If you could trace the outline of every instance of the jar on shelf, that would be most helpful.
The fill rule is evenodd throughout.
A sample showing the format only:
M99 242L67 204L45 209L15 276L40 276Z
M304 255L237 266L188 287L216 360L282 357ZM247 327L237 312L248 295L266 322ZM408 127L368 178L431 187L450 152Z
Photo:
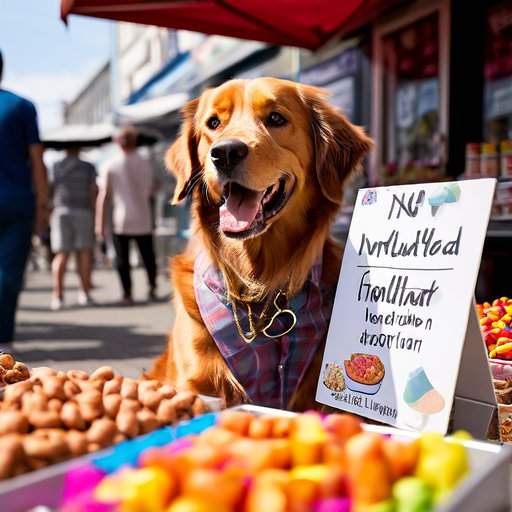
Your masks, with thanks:
M497 151L496 144L492 143L481 143L481 150L480 171L482 177L498 177L499 171L499 166L498 155Z
M475 178L480 177L480 163L481 153L480 155L481 143L467 143L466 146L466 154L465 169L464 176L468 178Z
M501 177L506 178L512 178L512 140L503 140L500 145L501 164L500 168L500 173Z
M502 215L508 217L512 216L512 181L508 181L504 182L498 182L496 192L496 197L497 201L500 206L500 211Z

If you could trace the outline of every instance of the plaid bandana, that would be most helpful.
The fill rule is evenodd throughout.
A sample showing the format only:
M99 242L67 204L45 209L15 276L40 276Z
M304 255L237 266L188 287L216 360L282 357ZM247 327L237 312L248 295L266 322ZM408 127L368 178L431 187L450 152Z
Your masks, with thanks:
M284 409L296 390L326 334L332 309L335 288L328 288L321 284L322 267L320 263L314 265L301 292L291 299L286 307L296 313L297 323L290 332L278 338L270 339L260 334L250 343L246 343L240 336L236 327L231 304L228 299L223 277L219 270L211 263L205 253L201 252L195 260L194 275L195 296L205 325L233 374L243 387L250 400L256 404ZM241 327L248 325L247 308L239 306L237 312ZM284 332L287 326L277 317L270 331L275 332Z

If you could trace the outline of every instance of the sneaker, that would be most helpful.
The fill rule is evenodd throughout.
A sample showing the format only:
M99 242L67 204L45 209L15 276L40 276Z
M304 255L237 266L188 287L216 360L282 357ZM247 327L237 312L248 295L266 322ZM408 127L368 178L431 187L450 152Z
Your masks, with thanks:
M125 297L120 301L120 305L123 306L131 307L132 306L135 304L134 300L130 297Z
M57 311L63 309L64 305L64 302L62 298L54 296L52 296L50 305L50 309L53 311Z
M94 305L94 302L90 295L85 292L81 289L78 293L77 298L78 305L83 306L90 306Z

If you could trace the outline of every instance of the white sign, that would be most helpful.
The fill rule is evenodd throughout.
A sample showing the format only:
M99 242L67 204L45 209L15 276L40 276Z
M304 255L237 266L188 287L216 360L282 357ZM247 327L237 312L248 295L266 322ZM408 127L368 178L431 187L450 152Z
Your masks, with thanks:
M421 430L447 431L475 285L495 187L495 179L484 179L460 182L436 183L359 190L345 250L316 396L318 402L400 427Z

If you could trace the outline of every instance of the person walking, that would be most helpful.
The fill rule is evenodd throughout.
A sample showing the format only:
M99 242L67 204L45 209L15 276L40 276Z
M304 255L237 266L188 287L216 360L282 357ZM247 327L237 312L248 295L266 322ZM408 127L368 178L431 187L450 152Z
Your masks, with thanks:
M43 158L43 146L40 142L38 128L36 109L30 101L4 89L0 86L0 345L13 341L15 333L15 319L18 297L22 286L25 269L30 250L33 228L39 235L44 232L48 219L48 206L47 173ZM0 82L2 77L3 67L3 59L0 51Z
M54 287L50 307L53 311L62 309L64 305L64 295L63 284L68 260L71 253L76 253L78 270L81 288L78 293L77 301L79 305L84 306L93 304L90 294L94 242L94 210L97 193L96 180L96 171L93 165L79 158L80 147L72 147L67 149L65 158L54 165L51 182L51 189L54 207L51 217L51 227L50 234L52 250L55 254L52 263L52 268Z
M103 176L104 181L98 195L96 219L96 234L104 240L107 205L111 202L112 206L113 242L116 260L116 268L118 272L123 292L122 305L133 305L131 272L130 265L130 241L134 240L137 245L147 274L148 284L148 300L154 300L156 296L156 279L157 271L152 230L152 220L150 204L155 190L155 182L150 162L137 152L137 131L131 127L124 127L113 137L120 149L120 153L105 165Z

